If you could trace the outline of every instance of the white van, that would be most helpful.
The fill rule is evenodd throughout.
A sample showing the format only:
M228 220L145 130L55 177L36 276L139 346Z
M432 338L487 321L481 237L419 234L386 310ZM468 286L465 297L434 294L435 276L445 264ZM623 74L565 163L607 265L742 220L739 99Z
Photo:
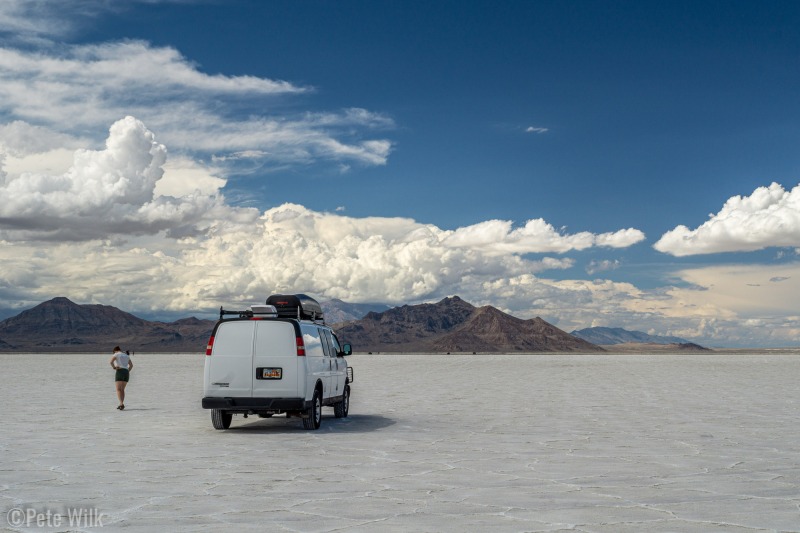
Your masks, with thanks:
M352 353L350 345L340 343L334 331L324 323L322 311L318 303L307 295L274 295L267 299L267 305L255 305L245 311L227 311L220 308L220 319L215 326L206 350L202 407L211 410L212 424L217 429L229 429L233 414L268 416L279 414L302 418L305 429L319 429L321 421L321 407L331 405L337 418L347 417L349 411L350 385L353 381L353 370L343 357Z

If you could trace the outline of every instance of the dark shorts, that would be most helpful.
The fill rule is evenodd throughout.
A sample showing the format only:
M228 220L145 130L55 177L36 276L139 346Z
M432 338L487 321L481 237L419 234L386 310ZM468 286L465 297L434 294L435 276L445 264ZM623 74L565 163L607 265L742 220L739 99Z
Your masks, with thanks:
M121 381L128 382L129 380L129 370L127 369L121 368L116 370L115 375L115 382Z

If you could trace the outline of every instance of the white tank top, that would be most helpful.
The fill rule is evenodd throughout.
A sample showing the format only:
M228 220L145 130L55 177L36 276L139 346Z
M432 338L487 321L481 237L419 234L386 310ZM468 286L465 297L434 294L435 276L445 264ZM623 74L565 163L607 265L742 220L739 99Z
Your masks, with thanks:
M118 368L128 369L129 359L129 355L123 352L118 352L116 355L116 362Z

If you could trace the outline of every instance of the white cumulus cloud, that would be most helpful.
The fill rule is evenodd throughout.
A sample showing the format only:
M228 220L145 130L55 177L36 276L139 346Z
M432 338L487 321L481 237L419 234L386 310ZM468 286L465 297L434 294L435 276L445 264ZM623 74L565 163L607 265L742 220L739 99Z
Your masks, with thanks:
M12 240L38 239L57 240L84 240L118 234L154 234L164 230L183 233L200 231L200 223L227 210L215 187L225 183L208 176L195 177L195 186L188 185L177 169L173 169L173 178L166 182L161 193L156 195L157 184L163 179L167 153L165 146L159 143L142 122L131 116L113 123L103 150L79 149L74 154L72 164L64 174L23 173L16 174L5 173L0 188L0 235Z
M653 247L658 250L676 256L685 256L724 252L753 251L771 247L796 247L800 241L800 185L788 191L775 182L768 187L759 187L749 196L736 196L729 199L717 214L712 214L706 222L694 230L682 225L664 234Z
M588 232L581 232L574 234L564 234L542 219L531 219L522 227L513 229L513 221L490 220L456 230L447 236L446 241L447 246L455 248L465 247L478 248L487 253L497 255L511 253L519 254L532 253L563 253L574 250L582 250L595 246L618 248L628 247L645 239L644 233L639 230L631 228L611 233L595 234Z

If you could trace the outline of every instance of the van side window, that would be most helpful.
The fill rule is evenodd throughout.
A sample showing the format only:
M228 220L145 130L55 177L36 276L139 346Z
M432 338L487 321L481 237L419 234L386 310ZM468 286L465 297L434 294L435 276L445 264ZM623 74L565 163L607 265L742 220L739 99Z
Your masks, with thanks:
M339 343L339 338L338 340L331 330L328 333L331 343L331 348L333 348L332 357L338 357L341 352L342 354L342 347Z
M301 327L306 353L307 356L316 357L321 357L325 356L323 349L322 340L319 331L317 327Z
M326 349L328 356L332 357L336 357L338 352L335 349L332 340L331 332L328 330L321 330L326 341Z

